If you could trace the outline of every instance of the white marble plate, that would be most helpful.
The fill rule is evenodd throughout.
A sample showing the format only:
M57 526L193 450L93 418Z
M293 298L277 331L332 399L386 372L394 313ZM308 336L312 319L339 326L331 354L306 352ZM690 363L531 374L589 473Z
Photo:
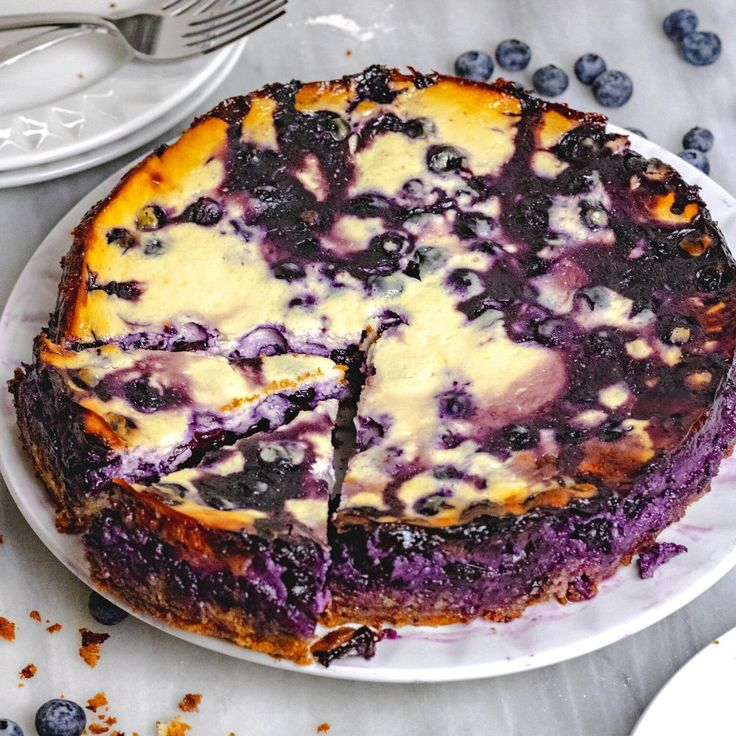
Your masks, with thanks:
M706 734L710 736L732 736L736 731L733 702L733 688L736 681L736 629L732 629L712 642L682 667L666 684L645 711L630 736L692 736L696 734Z
M10 171L60 160L102 147L149 126L167 113L186 103L195 92L208 83L233 53L228 47L211 54L170 62L150 63L128 59L119 42L107 34L92 33L83 35L32 55L0 70L0 171ZM33 0L34 11L70 9L70 5L48 0ZM3 3L2 14L28 12L29 4L21 0ZM78 0L73 8L80 12L98 12L103 8L94 0ZM134 9L142 0L117 0L116 12ZM6 43L16 37L3 32L0 42Z
M736 458L724 462L712 491L689 510L685 519L666 530L661 539L687 545L690 551L673 559L648 580L639 580L634 566L622 569L602 586L594 599L565 606L552 602L532 606L522 618L502 626L483 621L437 628L409 627L402 629L398 640L381 642L374 660L355 658L335 662L329 669L318 665L302 667L268 657L215 638L179 631L140 614L134 614L157 628L203 647L246 660L313 675L347 679L398 682L448 681L501 675L563 661L592 651L637 632L671 614L710 587L736 564ZM93 203L104 196L120 177L120 171L98 186L62 219L41 244L19 278L0 320L0 381L10 377L15 366L30 357L32 339L53 309L59 275L58 261L70 246L70 230ZM4 391L0 395L0 469L17 504L30 526L56 557L84 582L90 581L79 538L56 533L53 509L20 446L10 396ZM699 184L713 214L731 243L736 243L736 201L718 185L685 162L650 142L632 135L633 146L646 156L657 156L676 167L689 181ZM23 585L22 570L16 580L3 582L10 588Z
M54 179L88 169L119 157L142 146L175 127L180 122L192 114L219 86L232 70L242 53L247 39L243 39L227 48L220 65L210 78L198 89L194 90L186 100L151 123L121 138L103 146L58 160L12 170L0 171L0 189L21 186Z

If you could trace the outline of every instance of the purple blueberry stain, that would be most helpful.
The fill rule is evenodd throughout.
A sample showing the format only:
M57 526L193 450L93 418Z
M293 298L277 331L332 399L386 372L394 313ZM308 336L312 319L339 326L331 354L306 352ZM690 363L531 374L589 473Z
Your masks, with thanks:
M440 419L466 419L472 416L476 411L473 399L469 393L463 388L459 386L455 387L443 393L438 396L438 411Z
M638 570L640 578L645 579L652 578L656 570L676 556L688 551L686 545L668 542L656 542L648 548L640 552L637 559Z

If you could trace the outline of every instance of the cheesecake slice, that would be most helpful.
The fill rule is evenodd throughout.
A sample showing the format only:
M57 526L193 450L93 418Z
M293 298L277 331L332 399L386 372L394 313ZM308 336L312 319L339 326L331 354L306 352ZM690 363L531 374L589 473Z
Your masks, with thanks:
M319 615L323 612L329 597L325 584L329 555L327 536L328 505L334 480L332 436L338 401L327 399L274 431L260 432L204 455L197 465L175 471L148 485L115 479L110 506L96 516L84 539L94 581L123 599L128 605L187 629L230 639L241 645L300 662L310 657L308 648Z

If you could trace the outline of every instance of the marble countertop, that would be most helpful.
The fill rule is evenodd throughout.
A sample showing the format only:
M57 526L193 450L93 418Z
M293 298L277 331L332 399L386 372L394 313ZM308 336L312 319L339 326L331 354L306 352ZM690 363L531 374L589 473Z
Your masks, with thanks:
M315 733L321 723L329 724L331 735L417 734L468 735L492 732L517 736L625 736L662 685L699 649L736 624L736 570L686 607L645 631L595 653L539 670L487 680L433 685L384 685L312 678L231 660L199 649L130 619L114 630L94 671L76 656L80 626L91 625L85 611L86 588L67 572L33 535L0 482L0 613L18 622L18 639L13 644L0 640L0 717L14 717L32 734L32 718L38 703L62 693L83 703L97 691L106 692L116 729L153 735L155 721L172 717L184 692L200 692L204 696L200 713L185 716L194 736L272 736ZM237 67L201 108L203 112L221 98L242 93L274 80L333 78L377 62L450 72L455 55L472 47L489 51L503 38L518 37L532 45L533 60L529 70L508 76L529 86L533 68L552 62L570 71L576 56L593 50L633 77L636 88L631 102L610 114L612 122L643 129L651 139L678 151L682 134L695 124L711 128L717 139L711 158L713 179L736 193L736 161L726 153L735 134L736 6L732 0L689 0L704 28L719 31L725 44L722 58L712 67L698 68L685 65L659 28L666 13L681 6L680 0L487 0L484 4L467 0L365 0L359 4L329 0L292 0L286 18L252 37ZM144 151L138 151L95 169L46 183L0 191L0 307L30 255L59 218L96 184ZM563 100L583 109L598 109L589 89L572 80ZM44 630L27 616L31 609L65 628L54 636L44 634L42 652L30 645ZM33 660L39 672L21 688L17 672ZM22 574L26 583L9 585Z

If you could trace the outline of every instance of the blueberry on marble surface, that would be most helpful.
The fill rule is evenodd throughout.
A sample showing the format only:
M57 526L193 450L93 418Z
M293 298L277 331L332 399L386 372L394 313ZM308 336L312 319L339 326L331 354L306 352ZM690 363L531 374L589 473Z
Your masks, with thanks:
M86 717L82 708L72 701L59 699L52 699L43 704L38 710L35 719L35 726L39 736L80 736L86 727Z
M529 64L531 57L531 51L529 46L525 43L517 39L507 39L500 42L497 46L495 52L496 61L503 69L511 71L519 71L525 69Z
M685 36L680 42L680 53L687 62L694 65L701 66L712 64L718 59L721 53L721 41L718 35L709 31L696 31Z
M690 129L683 137L682 143L684 149L697 150L697 151L706 152L710 151L714 143L714 135L710 130L697 126Z
M598 76L593 83L593 92L596 99L599 104L605 107L619 107L626 103L631 97L633 92L633 83L629 75L624 72L617 70L607 70Z
M9 719L0 718L0 736L24 736L23 732L19 725L16 722Z
M563 70L556 66L550 64L535 71L532 81L536 91L545 96L554 97L560 95L567 89L569 82L568 75Z
M129 614L99 594L95 591L91 591L89 598L88 605L90 613L95 620L99 623L108 626L116 625L126 618Z
M454 66L456 75L468 79L475 81L488 81L493 73L494 65L492 58L484 52L475 50L471 50L465 52L456 58Z
M708 175L710 171L710 165L706 154L701 151L693 149L686 149L678 153L679 157L691 164Z
M679 41L687 35L695 31L698 25L698 18L694 11L687 9L679 9L667 15L663 22L663 29L668 38L675 41Z
M574 72L579 81L584 84L588 85L592 84L595 79L607 69L607 65L604 59L600 56L594 53L588 53L581 56L575 61L574 68Z

